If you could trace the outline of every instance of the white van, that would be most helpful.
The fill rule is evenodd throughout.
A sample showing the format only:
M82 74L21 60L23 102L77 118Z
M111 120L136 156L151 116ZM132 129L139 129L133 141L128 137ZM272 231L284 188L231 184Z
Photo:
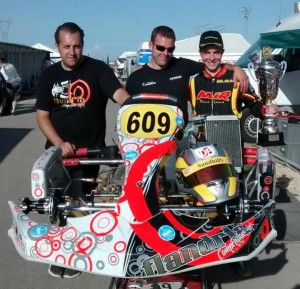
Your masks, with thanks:
M275 101L282 111L300 114L300 16L299 9L295 9L295 14L283 20L267 32L261 34L261 36L240 58L235 64L238 65L245 69L245 70L249 75L248 66L249 61L254 63L261 60L261 48L265 46L269 46L273 49L272 53L276 61L286 60L287 64L287 69L285 74L279 84L279 92ZM244 110L242 119L243 127L242 132L244 139L250 142L255 142L257 130L257 120L247 109ZM258 95L258 88L257 84L249 74L251 84L255 89Z

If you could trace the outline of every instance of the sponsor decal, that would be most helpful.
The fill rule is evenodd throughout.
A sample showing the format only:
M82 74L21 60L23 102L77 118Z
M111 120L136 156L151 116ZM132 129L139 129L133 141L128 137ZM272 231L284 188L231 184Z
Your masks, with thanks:
M29 230L29 234L34 238L38 238L43 236L47 234L48 230L48 227L45 225L38 225L33 227Z
M199 156L202 158L207 158L215 155L214 148L213 150L212 146L208 146L204 147L200 149L199 150L198 152L201 154Z
M183 120L184 119L180 117L176 117L175 122L176 122L178 126L183 127L183 122L184 124Z
M125 153L125 159L132 160L137 158L138 154L136 151L129 151Z
M197 100L204 99L211 99L223 101L230 101L230 97L232 93L231 91L215 92L217 93L212 94L212 92L209 92L202 90L197 94Z
M153 85L157 84L156 83L155 81L149 81L151 82L148 82L144 83L146 82L142 83L142 85L143 87Z
M186 177L198 171L203 169L214 165L225 164L232 164L232 162L230 158L228 157L214 157L209 159L200 161L187 168L183 170L182 171L183 175Z
M175 76L170 78L171 82L173 80L182 79L182 77L180 74L179 76Z
M64 82L54 84L52 88L52 92L53 100L55 104L59 104L65 107L84 107L90 98L91 94L89 84L83 80L79 79L71 83L70 81L62 81Z
M150 258L143 260L142 267L146 276L161 275L174 271L181 267L206 256L215 253L215 259L218 260L231 256L233 252L240 250L247 241L245 237L253 231L253 225L238 225L235 227L225 227L219 232L211 236L206 235L206 234L200 237L197 242L190 244L162 257L160 254L155 255Z
M216 79L216 83L233 83L233 79Z
M91 94L89 84L82 80L78 80L70 84L68 91L68 99L73 106L82 106L86 103L87 103L90 98Z
M170 241L174 239L175 237L175 231L172 227L167 225L164 225L160 227L158 231L159 235L163 240Z

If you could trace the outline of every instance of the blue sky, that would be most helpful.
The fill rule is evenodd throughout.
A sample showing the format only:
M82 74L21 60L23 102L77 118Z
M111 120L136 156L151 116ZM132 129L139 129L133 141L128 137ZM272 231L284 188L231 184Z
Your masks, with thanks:
M39 0L0 0L0 40L18 43L31 46L39 42L54 48L54 32L57 26L68 21L76 22L85 30L85 44L84 53L96 58L105 59L108 55L110 60L115 59L125 51L136 51L143 41L148 41L153 28L159 25L167 25L174 29L178 40L198 35L205 30L213 29L229 33L240 33L252 44L262 31L266 31L277 23L280 18L282 19L294 13L294 0L205 0L154 0L150 1L140 0L113 0L109 1L99 0L85 1L71 0L53 0L49 1ZM248 21L245 21L245 15L245 11L249 11Z

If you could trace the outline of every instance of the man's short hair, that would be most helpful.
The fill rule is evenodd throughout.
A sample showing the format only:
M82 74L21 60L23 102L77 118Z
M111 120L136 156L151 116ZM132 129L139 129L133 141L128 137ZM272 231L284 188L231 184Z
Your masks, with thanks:
M82 45L84 42L84 33L83 29L82 29L75 23L71 22L67 22L63 24L57 27L57 28L54 35L56 44L59 44L59 35L60 31L65 31L71 33L75 33L79 32L81 39Z
M151 42L154 42L157 35L159 34L163 36L164 37L174 40L175 43L176 39L175 34L173 29L167 26L159 26L155 28L154 28L151 35Z

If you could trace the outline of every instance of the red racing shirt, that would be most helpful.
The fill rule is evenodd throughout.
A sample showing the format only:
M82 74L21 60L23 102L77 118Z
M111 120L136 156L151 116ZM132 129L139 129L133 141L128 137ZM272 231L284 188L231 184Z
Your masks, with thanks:
M249 85L248 91L242 96L239 90L240 86L238 82L237 87L234 87L233 78L233 71L229 71L223 65L219 71L215 76L211 76L208 72L204 71L199 73L191 78L189 87L190 95L190 101L195 115L235 115L239 118L241 118L244 107L248 107L253 115L258 116L262 116L262 103L256 94L252 86Z

